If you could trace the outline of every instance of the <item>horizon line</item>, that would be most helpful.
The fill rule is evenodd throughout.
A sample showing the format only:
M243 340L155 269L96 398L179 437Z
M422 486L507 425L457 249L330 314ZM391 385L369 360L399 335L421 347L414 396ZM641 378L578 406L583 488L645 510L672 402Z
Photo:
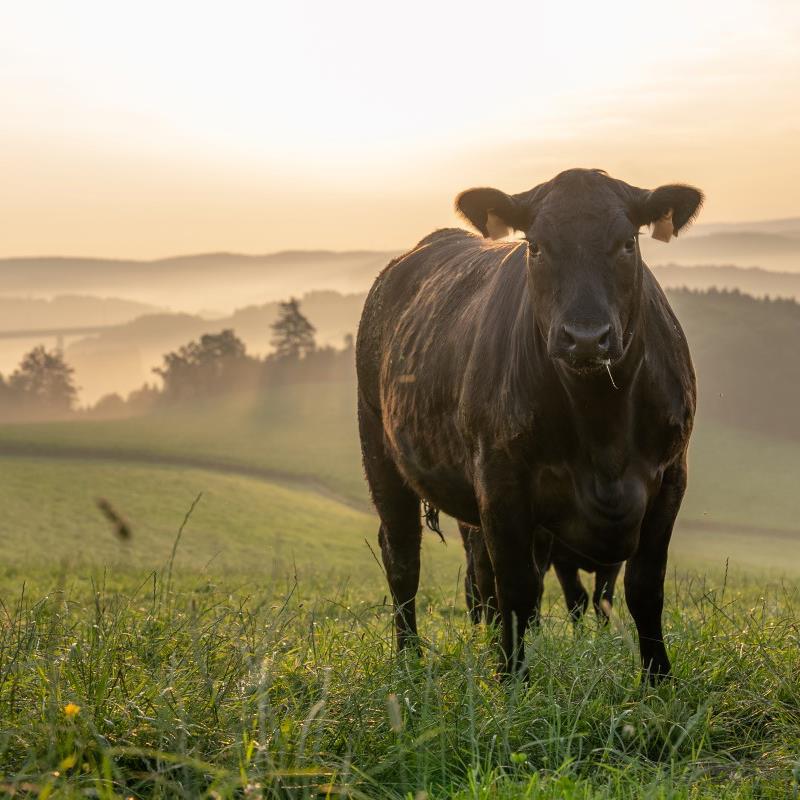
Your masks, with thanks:
M138 258L121 256L85 255L69 255L41 253L28 255L0 255L0 261L19 261L45 259L56 260L109 261L145 264L153 264L170 261L186 260L194 258L217 256L229 256L247 258L268 258L300 253L311 254L342 255L367 254L388 254L404 252L414 245L396 248L390 247L378 249L351 248L347 249L334 249L317 247L303 248L284 248L274 251L260 252L248 252L226 249L182 253L151 258ZM758 225L794 222L800 223L800 215L795 216L775 217L739 222L714 222L698 223L692 226L686 233L716 227L745 228L750 225ZM748 231L753 234L760 231ZM743 229L742 233L749 232ZM714 235L709 233L701 235ZM773 233L768 235L781 235Z

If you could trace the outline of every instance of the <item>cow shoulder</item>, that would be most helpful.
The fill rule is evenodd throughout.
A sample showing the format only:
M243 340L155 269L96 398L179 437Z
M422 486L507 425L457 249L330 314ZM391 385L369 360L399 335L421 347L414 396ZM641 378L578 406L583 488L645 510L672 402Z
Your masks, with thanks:
M646 367L648 371L649 403L658 417L657 421L667 432L669 449L675 456L686 448L691 431L696 407L696 380L688 345L684 332L665 294L649 269L645 268L644 300L646 305Z
M496 260L483 292L469 311L475 323L475 337L466 366L459 410L461 425L466 435L487 437L499 447L506 448L531 433L535 411L539 370L537 362L542 356L534 335L535 321L527 287L527 251L524 245L505 243L492 245Z

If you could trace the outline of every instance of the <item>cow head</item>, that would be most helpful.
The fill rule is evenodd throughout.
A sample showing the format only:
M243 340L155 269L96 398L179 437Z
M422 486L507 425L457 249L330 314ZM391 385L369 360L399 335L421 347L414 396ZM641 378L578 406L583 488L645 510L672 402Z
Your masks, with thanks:
M457 208L485 237L500 238L514 229L523 233L528 245L529 288L536 322L551 358L577 373L593 371L621 358L631 338L640 305L643 271L638 239L641 226L655 224L654 235L666 240L675 235L694 218L704 198L700 191L690 186L666 185L651 191L635 188L598 170L572 169L527 192L511 196L492 188L469 189L457 198Z

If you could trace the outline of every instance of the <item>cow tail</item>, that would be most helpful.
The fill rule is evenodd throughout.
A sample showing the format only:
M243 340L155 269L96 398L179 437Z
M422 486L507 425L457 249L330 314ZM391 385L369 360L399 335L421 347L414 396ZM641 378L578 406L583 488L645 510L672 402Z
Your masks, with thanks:
M446 543L440 526L439 515L439 509L432 505L426 500L422 501L425 523L428 529L438 534L442 543Z

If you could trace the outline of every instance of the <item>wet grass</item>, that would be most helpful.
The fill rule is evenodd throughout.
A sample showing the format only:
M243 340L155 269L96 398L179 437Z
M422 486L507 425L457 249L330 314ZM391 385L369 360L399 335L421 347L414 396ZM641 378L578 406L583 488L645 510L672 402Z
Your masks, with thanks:
M674 543L664 616L675 678L653 690L640 682L634 629L620 599L611 628L598 630L592 618L575 634L566 619L556 581L548 577L543 629L529 639L530 683L502 682L495 677L496 652L485 629L473 630L463 610L460 544L426 536L420 599L423 658L398 657L393 648L386 584L374 554L377 522L367 505L358 458L350 387L329 387L329 394L286 394L218 416L198 412L114 422L8 426L0 430L0 447L18 454L0 458L0 777L0 796L135 798L349 797L406 798L797 798L800 773L800 600L792 476L797 473L794 444L730 437L723 429L699 429L683 521L731 523L736 530L680 528ZM95 506L102 496L130 523L131 536L122 540ZM175 534L191 503L203 494L178 542ZM236 471L263 470L260 479ZM760 534L745 529L759 521Z
M502 682L495 677L496 652L485 629L474 630L463 611L460 586L449 567L428 570L420 597L423 658L399 657L393 652L390 613L378 564L355 575L302 563L292 572L268 577L247 567L216 581L207 573L179 568L177 560L151 572L122 569L33 574L26 586L5 579L0 614L0 759L3 790L41 797L137 797L634 798L740 798L797 796L800 767L800 635L797 588L751 575L676 573L669 579L666 626L675 679L654 689L640 683L634 631L623 605L610 629L598 629L592 619L573 634L552 580L545 598L545 625L528 642L531 682ZM191 537L192 520L182 536Z

